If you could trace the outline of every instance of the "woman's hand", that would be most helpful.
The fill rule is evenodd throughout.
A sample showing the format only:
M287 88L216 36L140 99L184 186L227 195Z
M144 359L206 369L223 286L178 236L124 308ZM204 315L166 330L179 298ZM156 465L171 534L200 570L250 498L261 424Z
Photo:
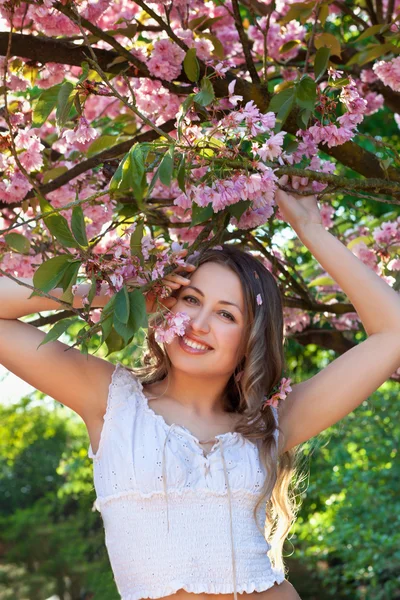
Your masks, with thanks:
M190 279L176 273L179 271L188 271L193 272L196 268L196 266L189 263L184 263L183 265L179 266L173 271L161 280L161 285L166 286L169 292L168 296L162 298L152 289L149 290L146 295L146 307L147 313L155 312L157 305L156 301L157 297L159 303L169 309L170 309L177 303L177 299L169 294L178 289L183 285L189 285ZM178 256L183 257L187 252L187 248L176 253Z
M296 232L310 225L322 225L322 219L315 194L304 196L294 193L288 193L280 189L278 189L275 195L275 199L279 209L279 212L283 220L290 224ZM292 184L293 188L311 192L309 188L307 190L308 182L307 178L292 177ZM287 185L289 178L287 175L283 175L279 180L280 185Z

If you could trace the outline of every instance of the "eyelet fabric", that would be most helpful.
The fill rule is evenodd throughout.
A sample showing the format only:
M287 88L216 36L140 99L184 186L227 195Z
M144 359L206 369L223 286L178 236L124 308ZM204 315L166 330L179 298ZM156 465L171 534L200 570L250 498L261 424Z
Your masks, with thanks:
M235 431L215 436L212 450L205 456L199 440L184 426L166 423L165 419L150 408L139 378L118 362L112 375L98 450L95 454L89 444L88 455L92 460L96 498L93 508L101 513L105 532L105 541L118 592L123 600L138 600L142 598L158 598L173 594L181 588L193 593L228 594L248 593L264 591L285 579L283 571L273 568L268 555L270 546L257 528L253 514L266 474L259 457L259 446ZM261 531L265 520L265 507L262 502L257 517ZM277 425L278 419L277 409L273 409ZM278 440L278 428L273 435Z

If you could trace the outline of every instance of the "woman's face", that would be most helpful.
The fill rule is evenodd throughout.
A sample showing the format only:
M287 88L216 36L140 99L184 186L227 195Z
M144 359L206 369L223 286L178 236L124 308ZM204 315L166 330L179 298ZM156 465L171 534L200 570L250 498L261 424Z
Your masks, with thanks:
M245 316L245 310L243 294L240 279L232 270L225 266L217 263L205 263L197 268L190 277L190 284L181 287L177 295L177 302L172 309L173 313L184 312L189 315L190 321L187 326L185 336L176 336L170 344L166 344L165 347L173 367L195 375L204 373L207 377L222 375L229 376L233 373L240 358L239 353L244 332ZM185 344L186 337L193 338L199 343L207 345L212 348L205 351L189 347Z

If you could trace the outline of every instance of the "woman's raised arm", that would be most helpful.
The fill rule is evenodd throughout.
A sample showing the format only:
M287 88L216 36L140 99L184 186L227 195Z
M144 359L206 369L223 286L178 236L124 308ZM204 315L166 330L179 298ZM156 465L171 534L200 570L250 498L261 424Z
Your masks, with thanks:
M63 308L57 301L37 296L30 298L31 290L6 277L0 277L0 363L6 368L34 387L75 411L86 422L101 418L105 411L109 386L113 365L106 360L89 355L84 355L78 350L58 341L51 342L39 347L46 334L32 325L18 320L19 317L35 313ZM80 284L74 299L73 307L82 308L82 296L87 294L90 284ZM109 297L101 293L93 302L93 307L103 307L107 302ZM63 292L61 288L53 289L50 295L60 298ZM32 280L20 278L20 280L32 286Z

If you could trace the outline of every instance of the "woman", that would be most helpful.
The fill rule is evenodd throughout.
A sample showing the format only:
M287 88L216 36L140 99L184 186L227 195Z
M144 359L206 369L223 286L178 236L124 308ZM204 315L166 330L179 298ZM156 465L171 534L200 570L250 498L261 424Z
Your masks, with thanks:
M149 329L149 353L145 358L146 366L134 372L93 356L87 357L57 341L38 347L45 334L17 319L23 315L59 308L57 302L35 297L28 299L27 289L5 278L0 281L0 361L7 369L78 413L87 426L90 439L89 457L93 458L97 508L102 512L108 553L122 600L173 597L177 600L211 599L215 594L231 599L239 593L248 598L266 600L294 600L300 597L285 577L281 549L296 510L288 488L295 465L295 447L329 427L356 408L400 366L400 302L397 294L323 227L315 196L290 195L278 190L276 198L282 217L295 229L297 235L348 296L358 313L369 337L308 380L292 386L288 397L275 408L267 396L280 381L284 365L282 304L279 291L271 274L253 256L228 246L205 251L186 265L188 278L175 272L163 280L173 292L163 303L173 312L186 312L190 319L184 335L175 337L170 344L155 344L153 328ZM94 306L104 306L108 297L96 297ZM88 291L81 285L80 297ZM77 296L73 305L81 306Z

